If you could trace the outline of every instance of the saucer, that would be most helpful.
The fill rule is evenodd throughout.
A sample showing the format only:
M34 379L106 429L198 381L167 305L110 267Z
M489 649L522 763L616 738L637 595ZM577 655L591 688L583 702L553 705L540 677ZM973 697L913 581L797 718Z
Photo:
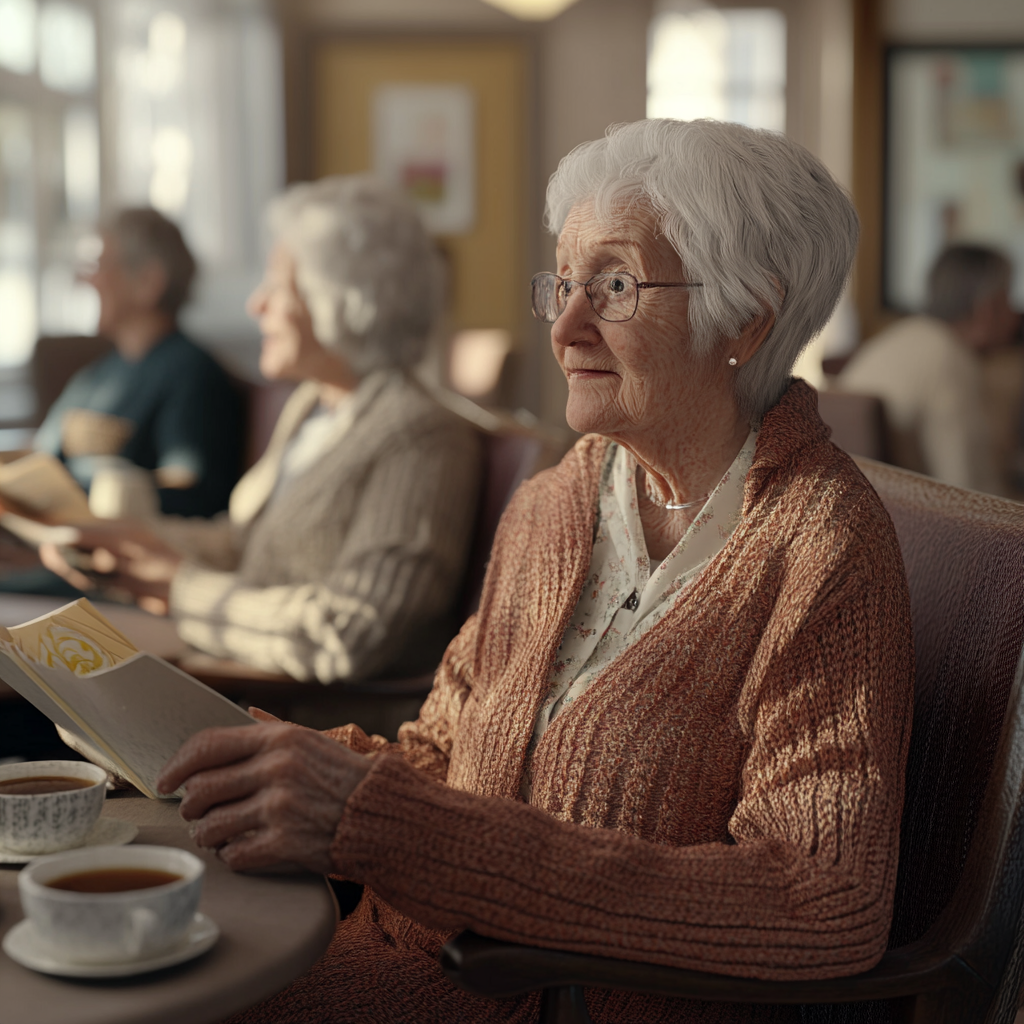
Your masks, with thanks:
M11 959L25 967L41 973L67 977L88 978L115 978L136 975L176 965L197 957L211 948L219 937L219 928L209 917L201 913L196 913L183 939L172 948L156 956L137 960L97 964L81 964L62 960L49 944L40 939L31 920L24 919L13 927L3 939L2 949Z
M113 818L101 818L96 822L81 845L75 849L84 847L106 845L117 846L129 844L138 835L138 827L132 823ZM0 864L24 864L46 854L26 854L9 852L0 845Z

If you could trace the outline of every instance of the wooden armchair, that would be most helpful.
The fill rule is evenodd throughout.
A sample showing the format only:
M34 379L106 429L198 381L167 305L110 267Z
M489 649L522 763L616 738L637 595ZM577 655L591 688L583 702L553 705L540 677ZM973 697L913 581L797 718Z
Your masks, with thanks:
M541 1024L586 1024L585 987L609 988L712 1001L805 1004L804 1020L834 1023L905 1020L921 1024L1009 1024L1016 1011L1024 961L1024 725L1024 509L1016 503L947 486L924 477L867 460L857 460L895 521L909 579L917 660L915 708L890 949L874 969L856 976L817 981L768 982L504 943L465 931L443 948L442 965L450 980L474 993L500 998L543 989Z

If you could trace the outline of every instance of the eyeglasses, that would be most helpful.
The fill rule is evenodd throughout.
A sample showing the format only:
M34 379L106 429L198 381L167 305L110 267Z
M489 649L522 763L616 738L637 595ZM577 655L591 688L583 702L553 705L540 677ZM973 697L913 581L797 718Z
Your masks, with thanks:
M534 317L546 323L554 323L564 311L574 287L582 286L595 313L602 319L609 322L622 322L630 320L637 312L640 290L649 288L702 287L701 282L640 282L630 273L604 273L595 275L585 282L572 281L549 272L541 272L532 277L532 309Z

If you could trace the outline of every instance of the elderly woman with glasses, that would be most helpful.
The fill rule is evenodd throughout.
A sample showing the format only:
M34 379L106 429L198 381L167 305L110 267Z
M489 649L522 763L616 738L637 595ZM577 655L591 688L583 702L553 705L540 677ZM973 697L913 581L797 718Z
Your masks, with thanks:
M163 788L188 787L182 810L198 840L239 870L292 861L366 885L359 907L340 924L331 951L307 977L239 1018L246 1021L534 1021L537 996L494 1001L467 995L447 983L436 960L442 942L461 928L526 943L758 978L822 978L867 970L885 950L891 912L913 688L913 661L907 587L893 527L875 493L849 458L830 443L812 388L790 376L798 352L827 321L847 280L858 232L851 202L816 159L784 136L723 123L660 120L620 126L565 157L548 186L548 223L557 235L557 271L534 278L534 313L552 324L552 347L568 381L568 421L585 435L559 465L522 486L499 527L479 609L449 647L418 720L403 726L395 745L350 726L322 734L274 722L198 734L164 768ZM586 995L595 1021L799 1020L790 1007L726 1007L594 990Z
M108 582L133 592L144 606L173 615L182 638L201 650L303 680L330 682L382 673L432 670L459 623L453 619L475 518L480 467L479 439L469 425L442 408L412 376L440 311L439 258L413 207L387 187L362 175L295 186L271 205L270 226L274 241L265 276L248 303L262 333L260 370L268 379L300 382L282 411L266 452L232 491L228 515L213 521L163 519L144 527L122 522L82 531L81 546L93 548L96 567L113 573ZM90 582L69 569L58 550L44 552L51 566L86 588Z

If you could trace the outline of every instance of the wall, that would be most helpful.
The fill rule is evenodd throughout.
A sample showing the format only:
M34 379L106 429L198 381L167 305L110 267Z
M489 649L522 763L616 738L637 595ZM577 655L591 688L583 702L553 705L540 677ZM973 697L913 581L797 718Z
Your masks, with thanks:
M918 42L1019 42L1024 39L1024 3L1018 0L890 0L884 0L882 19L883 31L887 42L913 43Z

